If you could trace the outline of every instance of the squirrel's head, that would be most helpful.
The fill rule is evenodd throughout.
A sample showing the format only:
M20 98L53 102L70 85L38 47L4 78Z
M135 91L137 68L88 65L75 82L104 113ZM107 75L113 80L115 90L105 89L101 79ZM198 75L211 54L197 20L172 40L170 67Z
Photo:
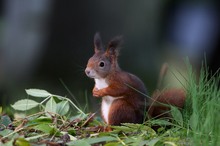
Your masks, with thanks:
M107 47L107 49L104 49L101 38L99 34L100 33L96 33L94 37L94 50L95 54L89 59L85 72L88 77L98 79L107 77L111 72L116 70L119 69L118 63L117 60L119 53L120 46L122 42L122 37L120 36L118 36L112 39L109 43Z

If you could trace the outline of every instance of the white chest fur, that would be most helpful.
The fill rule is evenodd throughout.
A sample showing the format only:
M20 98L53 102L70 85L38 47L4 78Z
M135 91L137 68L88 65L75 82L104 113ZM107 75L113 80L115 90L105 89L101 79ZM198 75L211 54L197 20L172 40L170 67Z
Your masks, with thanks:
M100 89L108 87L108 84L105 79L95 79L95 84L96 88Z
M109 112L111 105L116 98L115 98L111 96L106 96L102 97L102 105L101 107L102 115L107 124L109 123L108 117L109 113ZM100 89L108 87L108 84L105 79L95 79L95 84L96 88Z

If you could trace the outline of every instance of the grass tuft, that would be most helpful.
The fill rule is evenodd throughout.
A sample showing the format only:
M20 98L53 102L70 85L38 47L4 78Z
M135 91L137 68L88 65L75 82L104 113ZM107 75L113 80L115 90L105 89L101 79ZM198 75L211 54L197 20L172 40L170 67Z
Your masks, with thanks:
M186 63L188 71L187 92L187 97L185 106L183 110L183 116L186 128L190 129L192 132L188 137L192 139L193 145L215 145L219 144L220 140L220 118L219 114L220 108L220 92L219 88L220 82L220 77L219 70L215 73L213 75L210 73L205 61L202 65L198 79L197 80L196 74L193 70L192 66L190 64L187 58Z

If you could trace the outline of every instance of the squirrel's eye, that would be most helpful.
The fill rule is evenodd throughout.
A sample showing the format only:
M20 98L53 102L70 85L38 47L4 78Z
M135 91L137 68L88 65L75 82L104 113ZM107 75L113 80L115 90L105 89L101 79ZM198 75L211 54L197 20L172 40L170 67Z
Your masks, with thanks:
M100 67L104 67L105 65L105 64L102 60L99 64Z

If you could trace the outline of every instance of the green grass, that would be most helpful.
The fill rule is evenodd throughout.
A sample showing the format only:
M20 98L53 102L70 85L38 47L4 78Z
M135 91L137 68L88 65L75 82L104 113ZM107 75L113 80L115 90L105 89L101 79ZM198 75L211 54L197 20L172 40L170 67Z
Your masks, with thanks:
M185 125L186 129L188 127L192 134L188 136L192 139L193 145L212 145L214 146L219 144L220 140L220 123L219 125L220 119L219 113L220 109L220 92L219 88L220 82L219 83L220 78L220 75L218 71L212 75L209 71L207 66L205 62L200 71L199 77L197 80L196 74L193 70L192 66L189 63L189 61L187 61L188 75L189 79L187 81L187 99L183 113Z
M87 146L95 144L109 146L122 145L133 145L131 146L142 145L156 146L165 145L183 145L198 146L202 145L209 146L217 146L220 142L220 118L219 114L220 108L220 92L219 88L220 82L220 74L218 71L213 74L208 69L208 68L205 62L199 73L199 74L194 71L188 60L186 60L187 72L186 76L181 75L185 80L186 84L183 84L183 88L187 91L187 97L185 107L181 110L172 106L170 111L173 118L169 121L162 119L150 119L142 124L124 124L121 126L112 126L113 131L109 132L102 131L106 126L98 117L93 114L87 114L76 104L68 98L52 94L44 90L32 89L26 90L28 97L27 99L20 100L12 105L15 111L20 111L27 115L20 119L15 119L11 120L0 108L1 115L0 124L0 145L12 145L13 143L19 146L24 145L45 145L50 143L68 145L83 145ZM37 111L29 115L27 113L32 110ZM157 130L152 129L153 126L159 126ZM35 99L41 99L41 102L36 102Z

